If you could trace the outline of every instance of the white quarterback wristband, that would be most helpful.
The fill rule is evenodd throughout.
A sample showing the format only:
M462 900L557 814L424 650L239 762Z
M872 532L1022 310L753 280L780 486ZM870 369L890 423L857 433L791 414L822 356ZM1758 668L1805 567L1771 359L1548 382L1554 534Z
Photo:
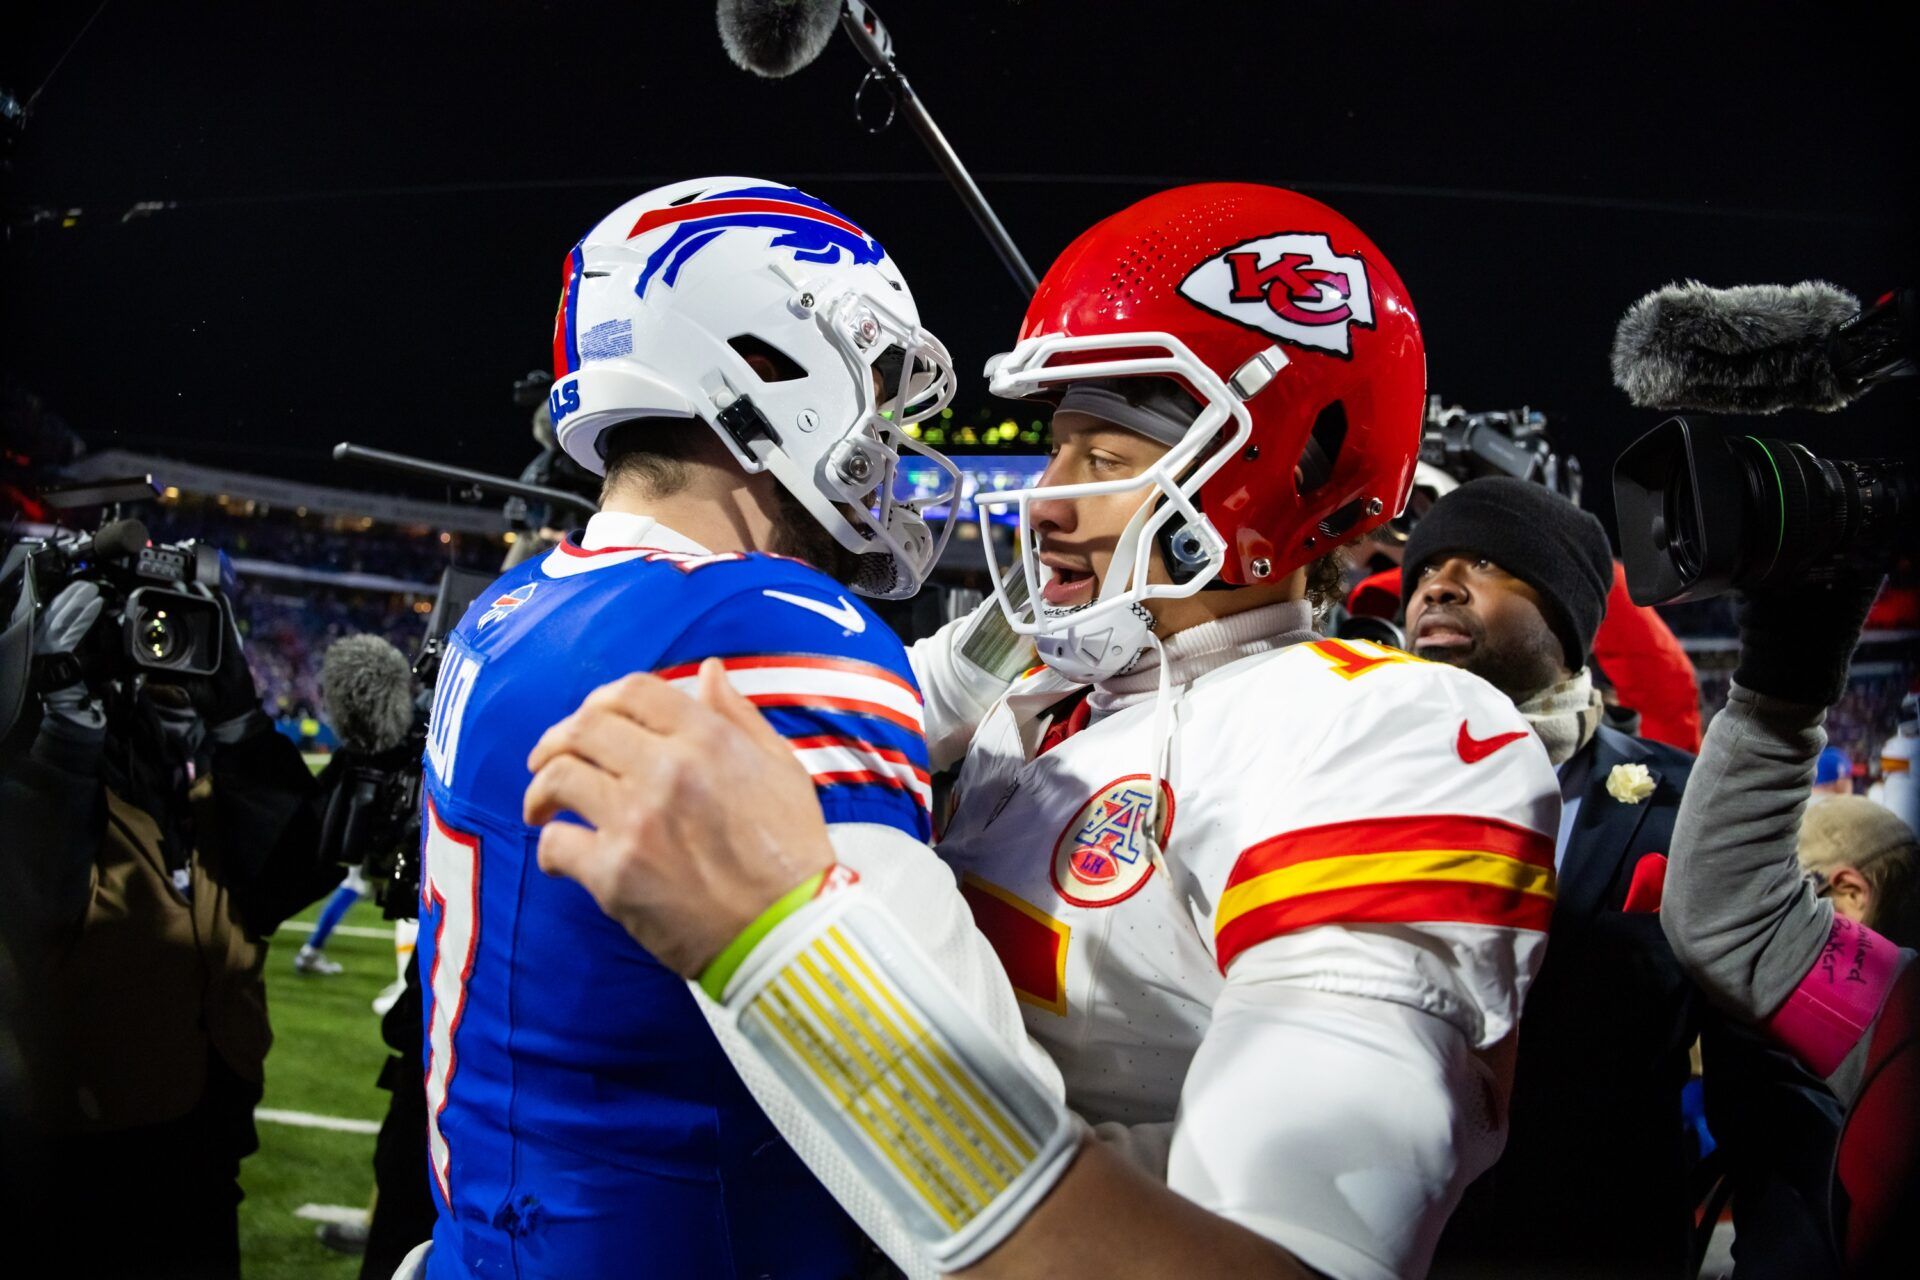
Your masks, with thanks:
M922 949L907 936L880 901L856 884L810 902L761 940L729 981L721 1001L747 1042L900 1220L932 1263L943 1271L959 1270L982 1258L1014 1231L1064 1172L1078 1146L1081 1125L961 1003Z

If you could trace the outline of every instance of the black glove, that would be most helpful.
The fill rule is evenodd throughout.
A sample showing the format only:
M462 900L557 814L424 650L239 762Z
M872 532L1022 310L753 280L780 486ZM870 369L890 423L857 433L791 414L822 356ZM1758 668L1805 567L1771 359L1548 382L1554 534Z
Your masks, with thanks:
M196 712L216 739L231 740L259 709L260 699L245 653L231 604L222 593L217 598L224 622L220 664L211 675L181 677L174 681L186 692Z
M1741 654L1732 679L1746 689L1803 705L1826 707L1836 702L1846 687L1850 660L1881 584L1881 575L1846 568L1826 584L1746 593L1740 609Z
M89 688L73 656L101 616L104 604L99 586L90 580L71 581L41 612L35 623L33 649L41 673L62 672L59 677L43 676L47 686L41 695L46 718L66 730L98 739L106 724L101 699ZM65 662L65 667L55 667L55 662Z

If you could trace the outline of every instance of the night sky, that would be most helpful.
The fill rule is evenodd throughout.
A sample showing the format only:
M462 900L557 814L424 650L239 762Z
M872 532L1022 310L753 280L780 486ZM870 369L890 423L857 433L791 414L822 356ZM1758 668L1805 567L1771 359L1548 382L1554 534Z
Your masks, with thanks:
M960 413L983 402L982 362L1012 343L1022 299L905 124L874 138L856 125L850 100L864 67L843 37L791 80L761 82L730 65L701 0L558 5L144 5L113 0L6 142L6 239L0 254L0 377L42 397L97 449L118 445L336 483L394 485L325 459L340 438L511 472L532 452L511 380L545 361L562 255L601 215L651 185L718 172L792 181L849 212L893 252L963 372ZM1644 291L1690 275L1718 285L1823 277L1865 296L1920 279L1911 124L1914 23L1867 4L1705 4L1183 4L882 0L903 66L1037 270L1087 224L1165 184L1231 178L1295 186L1337 207L1370 233L1407 282L1425 326L1432 388L1472 408L1538 407L1596 477L1623 444L1658 421L1611 388L1605 357L1619 312ZM1767 429L1840 457L1914 453L1915 388L1884 389L1838 418L1776 418ZM0 30L0 87L26 100L95 8L90 1L7 18ZM1587 505L1610 516L1606 485L1589 483ZM173 206L126 218L142 200Z

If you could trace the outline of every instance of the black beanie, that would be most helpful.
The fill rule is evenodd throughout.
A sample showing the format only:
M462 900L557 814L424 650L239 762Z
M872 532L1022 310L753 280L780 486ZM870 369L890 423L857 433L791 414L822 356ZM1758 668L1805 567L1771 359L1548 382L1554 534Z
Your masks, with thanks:
M1417 586L1420 568L1448 553L1482 555L1536 589L1542 596L1548 620L1562 644L1568 669L1577 671L1586 665L1592 641L1603 617L1613 578L1612 552L1603 527L1596 517L1542 486L1510 477L1485 477L1468 482L1438 500L1415 525L1406 545L1401 574L1401 600L1403 611Z

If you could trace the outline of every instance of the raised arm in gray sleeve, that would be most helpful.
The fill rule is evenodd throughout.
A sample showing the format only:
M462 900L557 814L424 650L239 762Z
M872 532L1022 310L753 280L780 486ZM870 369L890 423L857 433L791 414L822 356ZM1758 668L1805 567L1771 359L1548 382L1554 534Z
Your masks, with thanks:
M1900 965L1912 958L1869 929L1840 918L1800 872L1795 849L1816 759L1825 742L1824 710L1761 695L1734 684L1727 706L1712 722L1687 788L1675 826L1661 919L1673 951L1708 996L1741 1020L1756 1023L1815 1072L1843 1103L1853 1098L1862 1081L1868 1037L1880 1003Z
M1798 834L1818 755L1825 743L1824 709L1788 703L1734 685L1725 708L1712 720L1684 794L1675 825L1660 919L1675 954L1711 999L1745 1021L1762 1021L1780 1007L1817 960L1832 927L1832 909L1801 875L1796 858Z

